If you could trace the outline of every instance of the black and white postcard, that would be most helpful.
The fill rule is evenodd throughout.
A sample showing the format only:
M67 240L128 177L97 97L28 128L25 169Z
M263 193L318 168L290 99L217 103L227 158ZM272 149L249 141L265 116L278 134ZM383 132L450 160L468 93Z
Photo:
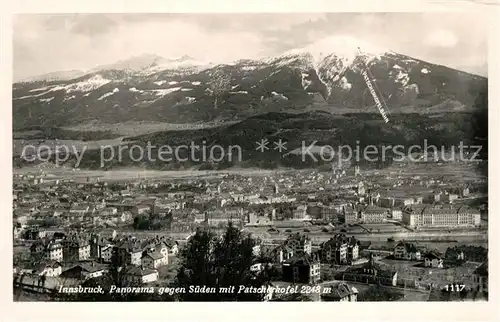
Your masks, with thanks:
M442 311L450 301L467 305L487 305L490 301L489 262L493 261L488 231L492 231L489 201L488 140L488 61L490 16L497 6L470 2L470 9L442 11L274 12L175 12L11 13L12 41L12 168L8 199L13 208L4 210L12 234L13 302L378 302L420 302L423 307L439 302Z

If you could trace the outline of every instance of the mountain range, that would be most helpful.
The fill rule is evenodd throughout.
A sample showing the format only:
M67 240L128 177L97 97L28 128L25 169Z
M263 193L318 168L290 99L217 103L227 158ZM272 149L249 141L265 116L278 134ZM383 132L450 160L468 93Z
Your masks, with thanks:
M305 47L288 51L278 55L259 60L244 59L224 64L201 62L190 56L169 59L153 54L146 54L95 68L88 71L68 71L51 73L13 84L13 121L15 130L35 126L69 126L91 122L114 123L133 121L146 121L177 123L188 123L214 121L241 121L254 116L269 113L301 113L319 110L335 115L349 113L379 113L363 77L363 71L367 69L377 93L390 115L404 113L431 114L457 112L473 112L477 109L476 98L487 90L487 78L427 62L383 49L351 37L330 37Z

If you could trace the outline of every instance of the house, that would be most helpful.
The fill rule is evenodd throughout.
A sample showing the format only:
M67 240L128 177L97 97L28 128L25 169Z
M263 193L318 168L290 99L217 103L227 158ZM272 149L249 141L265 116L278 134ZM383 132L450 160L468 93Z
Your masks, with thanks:
M141 262L143 267L154 269L156 269L161 266L167 265L168 263L168 257L169 256L165 257L160 253L155 251L153 252L147 252L143 255L142 260Z
M30 246L30 251L32 256L38 255L42 255L46 248L46 246L47 240L41 239L36 241Z
M179 251L178 242L176 241L171 239L166 239L164 242L166 245L168 249L167 257L168 255L168 254L176 256L176 254L177 256Z
M322 261L332 264L346 264L353 261L357 260L359 255L359 250L358 241L353 237L347 237L342 234L337 234L332 238L328 241L322 244L320 252Z
M418 249L415 244L401 241L395 247L393 255L395 259L408 260L412 260L416 261L421 260L421 253Z
M63 272L61 276L68 278L82 279L85 280L102 276L106 271L105 266L94 261L88 262L82 262L72 266Z
M341 302L345 301L352 302L356 302L357 300L358 290L354 287L350 287L347 283L343 282L339 282L332 284L328 284L329 292L321 294L321 301L330 301Z
M424 261L425 267L436 268L443 268L443 256L436 251L431 251L424 256Z
M130 222L134 219L133 218L132 212L128 211L125 211L121 213L118 218L118 221L123 223Z
M271 251L271 255L270 255L273 262L280 264L289 259L293 257L294 253L293 249L290 247L284 244L282 244L277 247Z
M135 206L131 209L131 213L134 215L139 215L144 214L150 211L151 210L151 206L150 205L140 204Z
M123 276L125 281L132 284L145 284L154 282L158 280L159 275L157 270L149 268L138 266L133 265L127 267L123 269Z
M316 258L307 253L300 256L295 256L285 261L282 265L283 277L283 281L295 283L314 284L318 283L320 280L320 261Z
M488 279L489 281L488 275L489 277L488 270L488 262L484 263L475 270L473 274L474 275L474 279L476 286L476 291L484 293L485 293L487 297L488 291Z
M44 238L47 236L47 232L43 230L41 230L37 227L27 229L24 233L24 238L30 240L36 240Z
M74 234L66 237L61 243L63 247L63 257L65 261L69 262L86 260L90 258L90 245L88 240L78 235Z
M63 258L63 247L60 243L55 241L51 241L47 247L46 250L48 254L49 259L56 261L62 262Z
M152 252L156 252L160 254L164 257L165 265L168 264L168 257L173 250L177 254L178 250L178 246L176 242L169 238L162 237L156 236L155 238L144 241L141 246L144 251Z
M123 266L128 265L141 265L141 261L142 257L143 249L140 242L134 238L126 238L116 243L115 248L118 263Z
M43 261L36 265L33 271L34 274L41 276L43 275L49 277L53 277L61 275L62 271L62 266L58 261L50 260L46 260L48 261Z
M112 260L113 250L114 246L110 244L107 245L101 248L100 258L102 262L106 263L110 263Z
M284 244L290 248L292 249L294 255L308 254L310 255L312 251L312 242L308 236L298 233L288 237Z
M354 267L350 268L343 272L338 273L335 277L338 280L351 281L370 284L378 284L392 286L397 286L397 280L398 272L395 270L389 268L385 268L375 262L373 255L371 255L369 261L365 264L360 267Z

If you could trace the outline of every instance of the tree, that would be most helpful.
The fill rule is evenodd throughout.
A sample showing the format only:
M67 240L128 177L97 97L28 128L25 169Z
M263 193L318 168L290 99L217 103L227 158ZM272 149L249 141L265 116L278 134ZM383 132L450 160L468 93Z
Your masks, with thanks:
M217 109L221 96L225 93L230 90L231 75L221 69L217 69L216 71L211 74L211 78L209 83L209 87L211 94L214 98L214 108Z
M182 261L177 276L176 286L186 288L188 291L190 286L204 286L208 288L213 288L216 292L204 293L195 293L187 291L186 294L181 294L180 299L184 301L259 301L263 299L264 293L238 293L239 286L253 287L258 288L262 286L269 280L266 274L255 273L249 268L257 261L252 249L256 242L249 235L245 235L237 228L229 224L224 234L219 237L209 231L203 230L198 230L188 243L187 247L181 252ZM226 292L234 287L234 291Z

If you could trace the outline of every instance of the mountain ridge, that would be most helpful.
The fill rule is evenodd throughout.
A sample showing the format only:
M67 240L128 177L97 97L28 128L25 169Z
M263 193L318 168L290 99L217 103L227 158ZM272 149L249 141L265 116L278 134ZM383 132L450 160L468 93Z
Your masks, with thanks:
M198 62L191 57L185 56L175 59L167 59L154 54L127 59L95 69L74 79L13 83L13 110L15 127L47 124L56 125L65 125L97 120L110 123L133 121L152 121L176 123L203 122L217 120L240 120L253 115L275 112L298 111L309 109L321 109L335 114L340 110L378 113L361 73L368 62L372 80L392 113L433 113L473 111L475 98L481 92L487 91L487 78L420 60L388 50L374 49L351 38L330 38L321 42L260 60L242 59L229 63L216 65L209 63ZM216 78L222 76L229 79L222 88L216 88ZM219 104L213 104L217 97Z

